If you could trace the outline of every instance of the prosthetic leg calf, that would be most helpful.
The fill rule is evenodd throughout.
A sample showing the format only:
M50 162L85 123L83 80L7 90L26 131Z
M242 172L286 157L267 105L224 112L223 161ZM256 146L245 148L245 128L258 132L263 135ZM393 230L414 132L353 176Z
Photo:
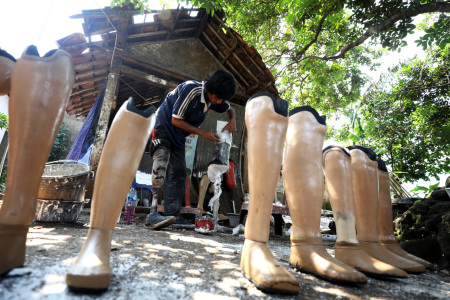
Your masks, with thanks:
M149 215L147 215L145 226L147 228L158 230L171 225L175 220L175 216L164 216L160 215L157 211L157 202L159 191L163 185L165 178L167 170L167 166L170 158L169 150L163 146L159 146L155 151L153 155L152 178L153 193L151 211Z
M248 159L250 200L245 232L245 239L241 259L241 268L245 276L251 280L259 289L269 292L293 294L299 292L299 281L278 263L267 246L270 228L270 220L274 195L281 166L284 141L288 122L287 116L287 104L285 100L276 100L270 93L259 93L251 97L246 107L245 120L248 132Z
M357 270L370 275L378 275L396 277L407 277L407 273L402 270L369 256L365 251L360 248L356 235L354 204L351 173L351 156L347 150L338 146L329 146L323 150L323 163L325 174L326 183L328 188L329 198L332 206L334 218L336 223L337 241L335 244L335 257L346 264L353 267Z
M135 175L145 147L155 122L154 108L151 107L145 111L137 110L131 97L119 110L113 121L102 152L96 177L94 189L90 220L90 226L87 238L75 263L71 268L66 277L66 282L70 290L76 292L96 293L105 291L109 285L111 272L109 263L112 232L115 227L128 191Z
M425 266L401 257L386 249L380 244L378 234L378 191L376 154L371 149L359 146L350 146L349 148L352 159L351 162L356 221L357 237L360 247L367 252L370 256L401 269L408 272L417 273L425 271Z
M72 60L69 54L61 50L51 51L41 58L35 46L29 46L16 63L11 73L9 116L9 159L5 195L0 212L0 275L24 264L25 259L26 239L28 229L32 222L35 214L37 193L45 164L64 115L64 111L71 92L74 81L74 73ZM4 87L3 92L9 92L8 76L0 75L0 86ZM5 68L3 56L0 60L1 70ZM7 62L6 70L10 70L11 64Z
M332 281L356 283L364 283L368 280L365 275L332 257L326 250L321 237L320 228L321 211L323 200L324 182L321 152L326 132L325 117L320 115L310 106L296 108L290 112L289 123L286 138L285 160L283 166L283 173L286 195L292 220L290 264L301 271Z

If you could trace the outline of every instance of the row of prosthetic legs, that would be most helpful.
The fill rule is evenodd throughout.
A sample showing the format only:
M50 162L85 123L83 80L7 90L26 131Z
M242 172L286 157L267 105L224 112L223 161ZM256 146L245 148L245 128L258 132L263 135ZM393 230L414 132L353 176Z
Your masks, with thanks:
M423 272L429 263L404 252L397 243L393 231L389 192L389 178L386 170L377 170L377 162L372 151L358 146L350 149L351 154L345 149L338 147L330 147L321 152L326 132L326 119L310 107L299 107L291 111L288 118L286 102L281 99L277 100L269 93L260 93L253 96L246 105L245 120L248 132L249 210L246 223L245 238L241 260L241 268L244 274L248 278L259 288L265 291L290 294L299 292L299 281L278 263L267 246L268 241L273 198L284 153L283 172L285 191L292 220L290 265L303 272L312 274L331 281L353 283L367 283L367 277L363 274L402 278L407 276L407 272ZM324 169L337 229L337 237L335 258L328 253L323 243L320 231L320 222L324 188L323 171ZM380 183L380 195L378 191L378 176Z
M25 261L26 239L29 227L34 219L38 189L45 164L64 115L64 111L71 93L74 81L74 72L72 59L69 54L61 50L54 50L40 57L35 46L29 46L17 62L0 50L0 93L10 95L9 114L9 152L8 173L5 194L0 212L0 275L4 275L14 268L22 266ZM67 275L65 279L71 291L100 292L108 288L111 274L109 262L112 233L123 206L123 202L129 189L155 122L155 110L152 106L145 111L137 110L131 97L120 109L115 117L106 140L97 171L93 197L88 235L79 256Z

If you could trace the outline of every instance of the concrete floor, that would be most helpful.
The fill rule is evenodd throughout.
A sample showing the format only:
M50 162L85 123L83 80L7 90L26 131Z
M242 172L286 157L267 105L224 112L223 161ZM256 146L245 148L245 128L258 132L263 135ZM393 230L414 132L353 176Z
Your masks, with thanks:
M243 235L233 235L218 233L211 235L203 235L194 231L179 230L170 228L157 232L143 228L144 214L137 214L138 218L134 224L119 223L113 235L111 262L113 273L109 290L103 294L98 296L73 294L68 291L65 284L65 275L76 258L86 237L88 229L89 210L85 209L77 223L72 224L52 223L34 223L28 234L27 245L27 254L25 266L14 270L0 280L0 299L149 299L322 299L450 299L450 277L448 273L431 271L399 280L382 280L370 278L367 284L356 286L334 284L294 270L287 263L290 253L288 236L270 236L269 246L281 264L299 279L301 291L298 296L283 296L263 293L254 287L240 272L240 255L244 239ZM327 249L332 255L334 250L331 242L326 242Z

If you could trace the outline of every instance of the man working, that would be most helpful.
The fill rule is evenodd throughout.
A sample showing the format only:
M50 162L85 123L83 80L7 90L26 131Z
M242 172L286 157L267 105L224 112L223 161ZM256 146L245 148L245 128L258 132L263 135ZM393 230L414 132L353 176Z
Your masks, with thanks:
M208 76L204 82L188 81L181 84L168 95L158 110L151 149L151 153L153 160L152 181L154 192L151 213L146 217L145 228L158 229L174 224L189 224L180 214L181 207L183 200L186 174L185 151L185 138L192 133L213 142L219 142L219 137L216 133L203 130L199 128L205 119L210 109L220 113L227 112L230 120L223 129L233 134L237 131L234 110L227 101L233 99L236 89L235 77L229 72L224 70L217 70ZM156 210L156 204L158 191L164 183L164 216L159 215Z

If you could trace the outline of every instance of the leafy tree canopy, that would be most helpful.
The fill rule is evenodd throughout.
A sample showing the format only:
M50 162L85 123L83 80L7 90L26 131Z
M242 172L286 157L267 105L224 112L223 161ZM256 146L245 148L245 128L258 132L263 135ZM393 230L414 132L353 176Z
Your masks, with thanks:
M412 17L427 13L441 13L440 17L417 43L425 48L433 44L443 47L450 42L450 34L442 35L443 30L448 33L450 26L449 18L443 13L450 11L450 1L411 0L403 1L382 0L378 1L368 0L190 0L183 1L188 5L206 8L209 13L222 9L226 12L228 25L242 35L246 41L256 47L278 81L277 85L283 98L289 100L292 105L311 105L324 113L339 111L356 101L360 96L361 90L367 79L361 71L361 66L375 67L373 60L382 54L380 48L372 49L376 45L395 50L407 45L403 39L415 29ZM111 5L117 4L122 5L133 4L142 11L148 0L112 0Z
M347 144L355 142L375 149L381 157L391 166L393 171L405 180L411 182L421 179L438 178L439 174L450 172L450 146L448 142L450 138L450 83L449 79L450 69L450 45L443 49L436 47L428 49L426 58L422 59L417 58L401 63L382 76L378 82L372 85L363 99L357 106L357 117L349 120L357 120L353 123L349 122L335 133L335 138Z
M450 171L449 148L446 142L450 139L449 132L448 45L450 41L450 0L407 0L403 1L383 0L192 0L177 1L204 8L210 13L222 9L226 12L227 25L237 31L249 43L255 46L275 76L281 96L289 101L291 106L310 105L323 113L336 113L349 116L349 123L331 133L337 140L365 145L377 150L383 159L408 182L421 178L425 179ZM416 41L417 45L429 50L427 59L422 60L417 58L399 65L383 78L364 96L362 90L369 79L361 70L368 68L373 69L377 67L376 60L386 51L398 51L406 46L405 37L421 29L426 33ZM112 3L142 5L149 0L113 0ZM413 21L414 16L425 14L429 22L416 26Z

